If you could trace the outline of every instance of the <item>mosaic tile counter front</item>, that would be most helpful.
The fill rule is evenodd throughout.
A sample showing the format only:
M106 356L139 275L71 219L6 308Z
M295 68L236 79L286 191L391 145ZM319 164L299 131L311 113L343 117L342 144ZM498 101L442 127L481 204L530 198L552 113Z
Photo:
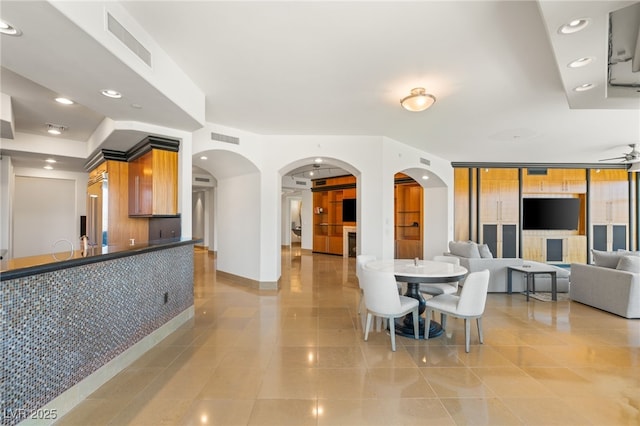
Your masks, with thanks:
M193 305L193 245L183 245L16 279L3 281L0 307L2 334L2 357L0 390L2 425L12 425L24 420L23 414L35 411L83 379L164 324Z

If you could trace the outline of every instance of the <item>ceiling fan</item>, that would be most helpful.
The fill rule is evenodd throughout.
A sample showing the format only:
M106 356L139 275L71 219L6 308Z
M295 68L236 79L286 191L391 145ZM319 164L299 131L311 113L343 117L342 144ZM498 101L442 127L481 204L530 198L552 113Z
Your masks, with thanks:
M630 163L629 171L636 171L640 170L640 152L638 149L638 144L630 144L628 145L631 149L630 152L618 157L609 158L605 159L601 159L600 161L604 161L621 160L620 162L625 163Z

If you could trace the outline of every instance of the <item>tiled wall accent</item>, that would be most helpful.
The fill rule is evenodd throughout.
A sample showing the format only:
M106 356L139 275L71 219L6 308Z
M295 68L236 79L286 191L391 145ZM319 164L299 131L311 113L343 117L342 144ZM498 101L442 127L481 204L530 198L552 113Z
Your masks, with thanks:
M163 324L193 305L193 245L185 245L32 276L3 282L0 302L2 359L0 388L2 425L13 425L25 419L24 414L37 409L83 379ZM165 292L169 298L165 304Z

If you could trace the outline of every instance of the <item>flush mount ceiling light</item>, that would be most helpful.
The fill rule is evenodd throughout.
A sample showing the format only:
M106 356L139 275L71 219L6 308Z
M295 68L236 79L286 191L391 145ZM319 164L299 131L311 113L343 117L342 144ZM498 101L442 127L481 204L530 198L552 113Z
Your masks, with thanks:
M573 90L577 92L581 92L590 90L594 88L595 86L594 84L590 83L586 83L584 84L583 84L574 88Z
M101 91L101 94L107 97L116 99L120 99L122 96L123 95L119 92L115 90L109 89L105 89Z
M568 23L561 26L557 31L561 34L572 34L582 30L588 26L590 21L585 18L580 19L575 19Z
M425 89L419 87L411 90L411 94L400 101L402 107L409 111L416 112L424 111L425 110L435 103L436 99L433 95L426 93Z
M47 124L47 131L49 134L56 135L60 135L67 128L63 127L65 126L48 123Z
M19 36L23 33L20 30L3 20L0 20L0 33L13 36Z
M64 105L71 105L75 103L71 100L67 98L62 97L58 97L54 99L57 102Z
M593 61L593 57L583 57L570 62L568 65L569 68L577 68L582 67L588 65Z

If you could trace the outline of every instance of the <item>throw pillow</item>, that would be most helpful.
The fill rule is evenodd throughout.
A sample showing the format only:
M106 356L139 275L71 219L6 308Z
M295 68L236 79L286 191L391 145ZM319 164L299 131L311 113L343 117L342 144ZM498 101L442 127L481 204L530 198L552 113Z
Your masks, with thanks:
M594 264L597 266L605 267L615 269L617 266L619 261L624 255L623 253L603 251L592 249Z
M482 258L486 258L490 259L494 258L487 244L478 244L478 247L479 253Z
M616 269L636 273L640 273L640 256L628 255L630 256L625 256L621 257L617 265Z
M469 258L481 258L476 242L449 241L449 250L451 254L462 257Z

